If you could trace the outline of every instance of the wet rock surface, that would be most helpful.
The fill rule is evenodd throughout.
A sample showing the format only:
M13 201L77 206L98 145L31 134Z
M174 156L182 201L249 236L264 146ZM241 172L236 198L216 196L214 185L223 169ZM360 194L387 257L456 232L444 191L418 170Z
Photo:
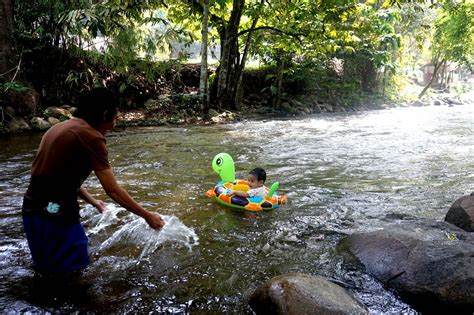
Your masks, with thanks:
M351 295L348 291L324 278L300 273L291 273L272 278L256 290L249 299L249 304L256 314L292 314L296 315L313 314L368 314L367 309Z
M360 261L367 271L388 287L396 290L399 295L408 303L423 312L427 312L444 309L469 314L474 310L474 235L464 231L448 223L421 219L399 221L375 231L351 235L342 240L340 244L340 249L349 251Z
M446 213L445 221L457 226L466 231L470 232L474 232L474 192L468 196L464 196L456 200L450 208L447 214Z

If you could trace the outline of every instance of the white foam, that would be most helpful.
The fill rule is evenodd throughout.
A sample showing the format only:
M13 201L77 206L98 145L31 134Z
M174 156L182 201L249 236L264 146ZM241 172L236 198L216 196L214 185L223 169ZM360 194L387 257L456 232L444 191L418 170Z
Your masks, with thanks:
M134 246L143 248L139 258L140 259L149 255L156 251L161 245L168 242L175 243L188 247L190 251L194 245L198 245L199 238L192 228L190 228L183 224L177 217L162 215L165 225L161 230L155 230L149 227L147 223L142 218L136 217L130 222L126 223L101 244L99 251L102 251L117 245L123 246L124 245Z
M89 229L87 234L90 235L96 234L108 227L112 225L121 222L117 214L125 209L119 207L114 204L107 204L105 210L102 214L97 212L97 211L94 207L94 214L90 221L96 221L89 223L94 226L90 229Z

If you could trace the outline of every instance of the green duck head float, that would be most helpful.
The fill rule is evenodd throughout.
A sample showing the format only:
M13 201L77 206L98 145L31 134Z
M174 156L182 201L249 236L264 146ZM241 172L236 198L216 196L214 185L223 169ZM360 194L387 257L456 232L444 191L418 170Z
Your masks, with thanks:
M219 174L221 181L226 182L234 182L235 180L235 169L234 162L232 158L229 154L225 153L218 153L214 158L212 163L212 167L215 172Z

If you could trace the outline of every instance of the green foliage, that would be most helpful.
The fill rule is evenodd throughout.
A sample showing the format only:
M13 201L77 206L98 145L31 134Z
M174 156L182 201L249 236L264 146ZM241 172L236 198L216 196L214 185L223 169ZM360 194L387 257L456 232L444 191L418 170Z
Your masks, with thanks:
M5 102L6 97L9 92L19 93L24 92L28 90L28 87L19 82L14 81L10 81L2 83L1 79L0 81L0 106L2 105L6 105ZM2 115L0 118L3 123L4 116L3 110L3 108L0 114ZM1 126L0 126L0 130L3 127Z
M396 89L399 85L394 77L405 63L417 63L416 55L425 49L432 29L433 31L433 59L445 59L472 67L474 51L474 5L472 1L443 0L434 29L431 18L438 8L434 4L419 0L356 1L352 0L323 1L317 0L268 1L247 0L238 27L238 47L240 56L249 38L249 56L271 67L284 65L284 90L296 93L317 93L328 99L341 98L345 103L352 95L355 99L366 93L379 93L386 87ZM161 58L169 59L175 44L187 45L199 39L202 13L202 1L196 0L142 0L77 0L73 1L51 0L15 0L15 15L17 36L25 46L25 54L33 44L46 49L66 50L71 54L86 61L83 66L69 69L64 81L69 88L79 91L105 83L103 68L112 69L114 76L122 76L116 88L122 92L128 92L136 77L149 81L158 80L166 70L154 62ZM225 28L229 26L229 20L235 0L210 0L210 44L221 44ZM277 95L276 75L268 81L268 91ZM21 88L2 84L2 90ZM178 63L186 58L185 54L173 62Z
M174 26L165 18L166 14L159 10L162 5L162 1L129 1L113 0L95 1L85 0L71 1L49 0L15 0L16 12L17 30L23 41L29 42L33 39L39 39L42 46L66 49L80 53L85 50L98 52L106 65L122 73L127 73L131 62L139 58L154 60L161 54L168 53L171 43L181 41L188 37L188 31Z
M5 93L8 91L19 92L23 92L29 89L21 83L15 81L11 81L13 82L0 83L0 94Z
M438 60L444 59L462 64L472 69L474 65L474 2L465 0L461 1L452 1L448 0L443 5L439 13L439 17L436 23L433 39L433 57Z
M99 81L100 79L97 74L93 72L92 68L88 68L83 71L70 70L66 78L65 82L70 85L70 87L78 88L80 90L86 90L90 87L95 86L100 86Z

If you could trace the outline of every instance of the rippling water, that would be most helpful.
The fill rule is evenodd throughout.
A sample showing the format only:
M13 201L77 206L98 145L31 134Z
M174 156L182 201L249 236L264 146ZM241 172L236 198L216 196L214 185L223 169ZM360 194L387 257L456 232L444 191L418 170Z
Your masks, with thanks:
M31 289L33 280L28 249L23 235L19 205L29 177L29 167L40 139L38 134L16 136L0 139L0 224L1 230L0 309L4 311L80 311L125 313L152 312L189 313L251 313L245 300L259 284L276 275L296 271L327 277L349 289L374 313L415 312L370 276L346 264L336 249L337 242L346 234L374 229L382 222L389 221L392 214L404 214L442 220L453 200L473 190L474 148L474 108L470 106L452 107L405 108L358 113L321 115L293 119L244 122L221 126L206 126L139 128L113 132L108 137L110 159L120 183L145 207L164 215L169 228L159 233L148 229L145 222L107 200L97 181L92 175L85 184L93 194L109 202L107 213L102 216L88 205L82 210L83 222L88 232L92 264L84 275L86 298L53 306L33 300ZM250 169L259 165L267 170L267 185L278 180L281 184L280 193L289 196L289 204L274 211L261 213L240 212L214 203L204 197L204 192L219 180L210 167L213 156L221 152L230 152L236 163L237 178L245 178Z

